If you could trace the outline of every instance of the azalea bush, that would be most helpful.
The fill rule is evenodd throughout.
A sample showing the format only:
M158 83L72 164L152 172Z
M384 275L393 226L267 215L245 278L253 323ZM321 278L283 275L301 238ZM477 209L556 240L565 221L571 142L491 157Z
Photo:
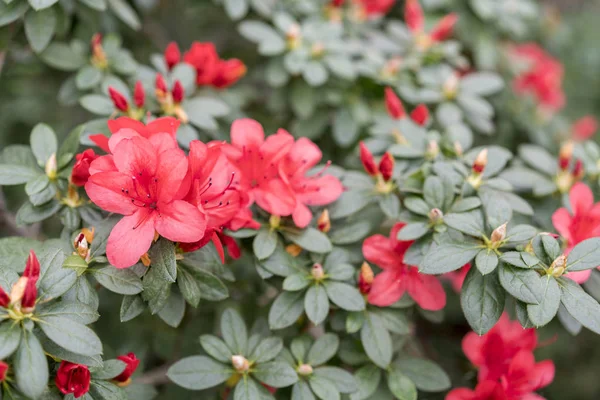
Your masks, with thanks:
M564 64L543 45L552 42L551 19L539 20L543 7L533 1L308 0L304 1L234 0L187 4L176 13L197 12L210 28L204 37L162 37L154 16L174 10L154 0L0 0L0 20L7 77L33 64L48 80L57 112L49 123L30 120L25 101L1 118L28 116L17 137L3 135L0 167L0 399L201 399L384 400L388 399L505 400L559 399L552 386L558 366L537 349L568 345L582 331L600 332L600 207L595 198L600 180L600 148L593 139L598 126L593 116L565 114Z

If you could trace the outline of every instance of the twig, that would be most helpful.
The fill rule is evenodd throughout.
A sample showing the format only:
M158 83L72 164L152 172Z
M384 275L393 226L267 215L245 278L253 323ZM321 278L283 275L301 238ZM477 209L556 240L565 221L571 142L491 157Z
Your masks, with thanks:
M169 381L166 375L167 371L171 364L166 364L149 371L145 373L141 376L135 379L136 383L156 385L167 384Z

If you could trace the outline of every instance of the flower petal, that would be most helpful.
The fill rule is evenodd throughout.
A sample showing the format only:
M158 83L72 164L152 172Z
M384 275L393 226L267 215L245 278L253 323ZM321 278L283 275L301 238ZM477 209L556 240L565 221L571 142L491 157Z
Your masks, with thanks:
M401 267L402 265L402 261L392 249L390 239L380 234L369 236L363 243L362 250L366 260L377 265L383 269Z
M176 133L181 122L177 118L171 117L161 117L154 120L145 126L145 132L142 134L147 137L151 137L159 133L166 133L174 139L176 138Z
M565 238L568 242L572 241L570 230L571 223L573 218L569 212L566 208L560 208L554 212L552 216L552 222L554 227L561 236Z
M179 242L195 242L201 239L204 235L206 228L206 217L195 207L189 203L181 200L175 200L169 204L158 204L159 216L156 220L156 229L160 235L172 241Z
M420 307L426 310L436 311L444 308L446 301L446 294L441 283L436 276L422 274L415 268L410 268L410 269L406 277L407 290L410 295L417 303Z
M262 125L258 122L251 119L245 118L234 121L231 127L231 143L236 147L240 148L247 147L245 148L259 147L264 143L264 131Z
M292 217L295 225L300 228L305 228L311 222L312 218L312 213L309 208L302 203L298 202L293 212Z
M594 200L592 191L588 186L583 183L577 182L571 189L569 193L569 199L572 210L575 215L584 214L593 207Z
M288 186L281 179L272 179L264 183L261 188L256 189L253 191L255 200L258 205L265 210L274 215L283 216L291 215L295 209L296 201L294 194Z
M110 153L110 149L108 144L109 142L109 138L103 134L95 134L89 136L90 140L92 140L96 145L107 153Z
M368 296L368 302L374 305L384 307L393 304L401 298L405 291L405 283L402 277L395 270L385 270L376 276L373 281L371 289Z
M126 216L117 223L111 232L107 242L107 255L109 262L117 268L127 268L137 263L142 255L148 251L152 243L155 232L155 223L156 213L152 210L139 207L137 212L130 216Z
M132 137L121 140L113 150L114 162L120 172L132 176L141 176L146 178L155 176L157 165L157 156L156 152L148 140L140 137Z
M158 202L167 203L174 199L178 192L188 171L188 161L183 151L178 148L165 151L158 155L158 165L156 169L157 189Z
M132 190L131 178L119 172L102 172L91 175L85 186L86 193L95 204L104 210L124 215L129 215L135 212L139 208L132 203L130 196L124 193L122 189Z

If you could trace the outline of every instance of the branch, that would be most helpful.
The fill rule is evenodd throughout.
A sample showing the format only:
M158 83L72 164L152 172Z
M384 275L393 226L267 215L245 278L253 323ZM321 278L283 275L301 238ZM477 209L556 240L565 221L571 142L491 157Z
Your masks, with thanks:
M169 383L169 379L167 378L166 373L171 364L166 364L156 368L145 373L141 376L135 379L135 383L158 385Z

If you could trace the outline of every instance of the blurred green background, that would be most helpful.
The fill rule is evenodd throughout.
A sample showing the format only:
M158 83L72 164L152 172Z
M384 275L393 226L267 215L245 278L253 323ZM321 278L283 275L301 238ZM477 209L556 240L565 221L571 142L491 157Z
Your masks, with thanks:
M0 36L0 149L9 144L28 143L30 131L35 124L42 121L51 125L61 137L76 125L90 119L90 115L78 105L66 107L58 104L56 98L62 82L69 76L43 65L28 48L22 30L3 29ZM221 9L208 0L138 0L137 4L140 10L147 5L147 12L142 12L143 26L141 34L118 25L124 37L124 47L132 50L138 62L147 63L150 54L160 51L171 41L177 41L183 50L194 40L215 42L220 54L225 58L234 57L242 59L249 67L248 79L252 79L253 66L259 62L254 47L239 36ZM560 12L560 17L554 12L548 12L542 17L555 21L560 18L562 25L553 25L545 46L564 62L566 72L564 85L568 101L565 113L574 120L588 113L600 118L600 23L600 1L553 0L545 2ZM549 400L600 400L600 337L586 331L573 338L556 323L539 331L541 346L537 353L538 359L552 358L557 366L555 382L541 393ZM453 385L472 385L474 376L462 374L467 362L459 346L460 340L468 330L461 313L457 297L452 295L446 313L446 323L440 326L421 319L418 330L430 356L445 366L453 375ZM114 20L103 19L79 20L73 27L74 35L87 41L95 31L111 31L116 28ZM101 330L120 329L119 340L136 340L134 334L147 336L155 333L130 329L133 323L120 325L116 316L103 319L107 323ZM19 206L21 188L4 188L9 211L14 212ZM0 218L0 236L15 235L7 227L5 221L11 217L5 213ZM201 329L196 322L187 326L193 331L185 336L196 339ZM102 310L117 309L119 303L107 299ZM54 231L51 220L42 231L49 235ZM197 346L195 339L189 346Z

